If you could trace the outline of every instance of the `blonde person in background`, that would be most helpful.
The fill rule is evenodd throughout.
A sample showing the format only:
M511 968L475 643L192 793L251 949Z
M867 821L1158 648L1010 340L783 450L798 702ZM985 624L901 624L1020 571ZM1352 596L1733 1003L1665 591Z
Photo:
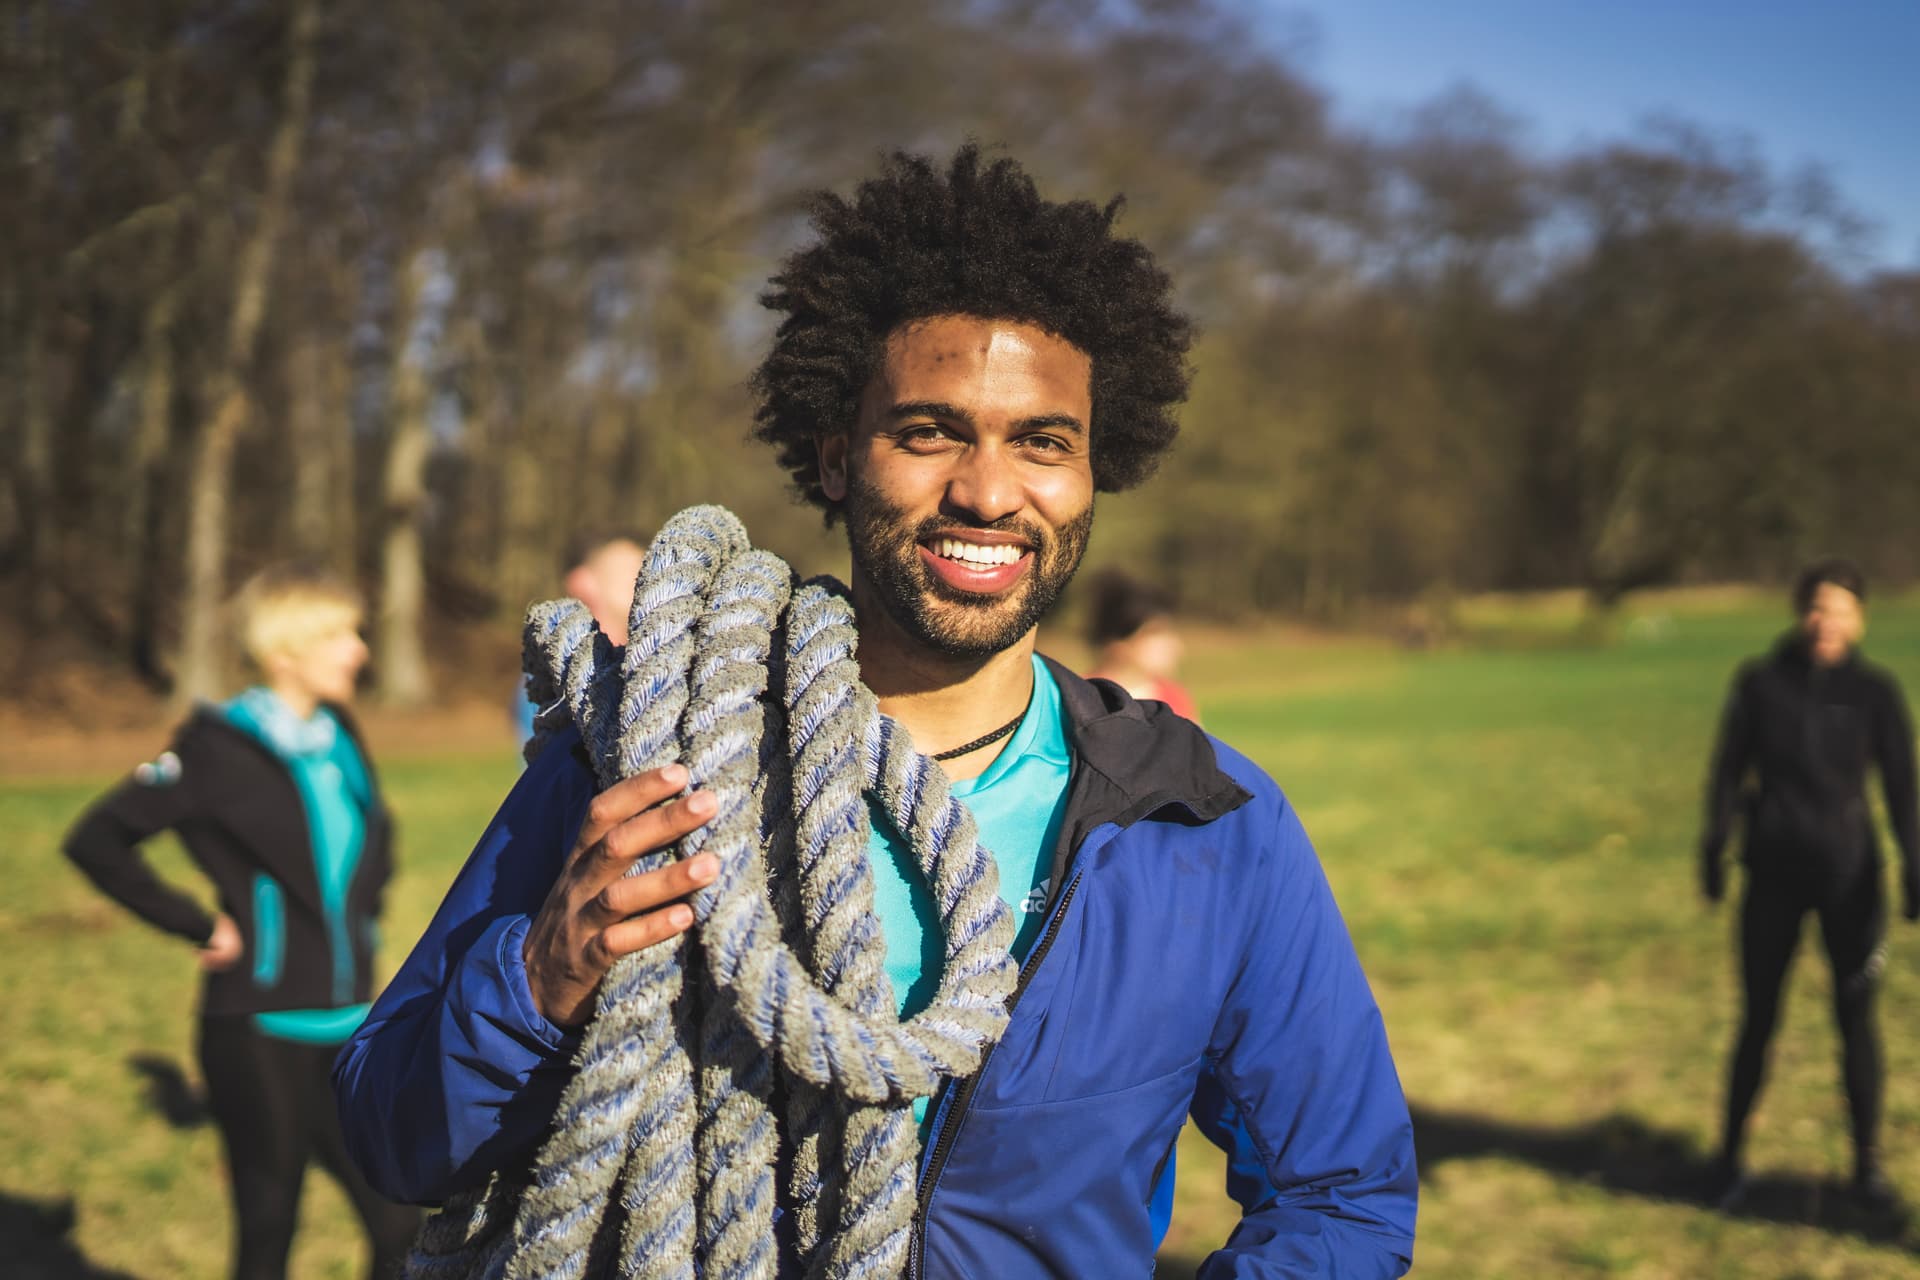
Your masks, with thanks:
M375 923L392 866L389 823L366 751L344 710L369 651L359 635L362 606L353 591L323 573L281 567L253 578L239 596L241 639L261 681L223 704L203 704L178 728L170 749L138 769L90 809L69 833L64 850L102 891L150 924L194 947L204 977L200 1000L198 1049L210 1107L224 1140L237 1233L231 1274L238 1280L278 1280L285 1276L305 1167L315 1159L340 1181L372 1242L371 1277L396 1276L418 1222L418 1211L382 1200L346 1157L327 1081L334 1054L364 1018L371 997ZM169 829L175 832L218 896L215 913L154 874L141 852L142 842Z

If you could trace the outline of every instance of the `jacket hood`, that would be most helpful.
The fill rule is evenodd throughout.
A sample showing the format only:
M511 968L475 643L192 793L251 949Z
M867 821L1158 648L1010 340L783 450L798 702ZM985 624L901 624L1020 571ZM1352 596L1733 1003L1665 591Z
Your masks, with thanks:
M1211 739L1202 729L1161 703L1136 701L1123 687L1103 679L1088 680L1043 655L1061 691L1063 716L1075 758L1074 779L1060 846L1063 854L1077 848L1087 834L1108 822L1124 828L1169 807L1182 811L1178 817L1192 823L1207 823L1234 811L1253 797L1219 766Z

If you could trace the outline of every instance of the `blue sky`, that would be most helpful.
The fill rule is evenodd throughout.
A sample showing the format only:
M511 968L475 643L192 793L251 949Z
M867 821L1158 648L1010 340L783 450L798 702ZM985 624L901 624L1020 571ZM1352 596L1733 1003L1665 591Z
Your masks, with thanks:
M1650 113L1671 111L1712 129L1750 134L1776 169L1821 162L1852 205L1880 226L1866 247L1869 264L1920 269L1920 0L1747 0L1325 0L1306 6L1251 0L1279 43L1296 47L1306 21L1304 68L1330 91L1338 119L1361 124L1388 122L1407 107L1461 82L1469 82L1530 123L1530 141L1543 149L1622 135Z

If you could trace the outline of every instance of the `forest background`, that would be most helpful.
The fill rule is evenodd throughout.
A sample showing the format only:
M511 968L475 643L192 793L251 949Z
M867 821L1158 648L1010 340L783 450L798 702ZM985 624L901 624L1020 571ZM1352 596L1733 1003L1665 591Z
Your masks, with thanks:
M1809 552L1843 548L1883 580L1920 577L1920 272L1870 269L1859 247L1866 225L1819 169L1778 170L1751 140L1662 117L1627 135L1544 152L1518 116L1467 87L1385 124L1344 126L1301 62L1224 0L831 0L768 11L751 0L112 2L22 0L0 30L0 544L0 679L30 697L52 659L81 659L179 702L230 682L222 600L252 568L292 555L328 561L370 591L378 694L405 707L460 679L460 636L477 629L505 652L527 601L553 594L569 548L601 531L650 529L687 502L726 502L764 543L809 566L832 564L834 543L749 438L746 377L769 330L755 297L778 257L804 234L807 192L849 186L892 146L942 154L970 135L1023 160L1053 196L1128 197L1122 225L1157 252L1202 328L1181 442L1152 486L1105 503L1095 559L1142 566L1177 583L1188 614L1232 620L1269 612L1337 623L1390 617L1413 640L1444 639L1461 595L1572 586L1604 617L1625 593L1649 585L1732 579L1774 582Z
M1270 768L1306 816L1392 1030L1423 1159L1420 1275L1878 1278L1920 1273L1920 1225L1849 1211L1824 967L1802 961L1755 1142L1759 1190L1743 1218L1705 1205L1724 1053L1737 1014L1727 910L1707 915L1693 892L1699 783L1728 674L1786 621L1783 582L1808 555L1847 552L1875 579L1871 654L1919 687L1920 556L1920 275L1873 258L1870 226L1819 168L1781 168L1753 140L1668 115L1618 135L1542 147L1525 115L1464 86L1391 118L1356 124L1253 0L498 0L11 0L0 6L0 845L0 963L18 997L0 1004L0 1096L19 1100L0 1152L0 1271L37 1278L219 1275L230 1232L192 1063L190 959L93 892L57 853L62 832L112 778L162 747L171 706L236 687L226 599L245 574L289 556L323 561L367 590L375 658L365 722L406 839L384 963L403 955L515 773L510 717L519 619L587 538L649 531L688 502L721 501L804 570L840 568L845 552L750 438L746 378L769 334L757 292L805 231L808 192L850 187L893 146L941 155L969 136L1025 162L1052 197L1128 198L1121 225L1156 251L1202 329L1181 440L1153 484L1103 501L1091 554L1177 588L1191 641L1190 681L1210 726ZM1912 1195L1920 1185L1918 932L1895 927L1887 984L1889 1172ZM1232 1226L1216 1152L1182 1143L1180 1206L1161 1272L1186 1276ZM337 1192L312 1178L297 1273L354 1276L361 1245ZM175 842L152 849L170 883L198 884ZM1046 647L1082 666L1091 656L1050 620Z

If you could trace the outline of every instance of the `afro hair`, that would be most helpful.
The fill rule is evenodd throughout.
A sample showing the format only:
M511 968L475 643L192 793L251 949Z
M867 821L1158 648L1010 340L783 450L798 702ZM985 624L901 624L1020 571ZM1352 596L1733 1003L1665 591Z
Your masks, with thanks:
M961 146L944 175L926 158L897 151L887 158L881 175L859 185L851 201L823 192L811 205L816 241L790 255L760 301L783 316L769 354L754 375L756 438L773 446L801 496L834 518L838 507L821 490L815 440L850 427L891 335L911 322L944 314L1031 323L1084 351L1091 358L1091 466L1097 490L1119 492L1148 477L1178 431L1173 409L1186 397L1192 326L1170 303L1168 278L1141 243L1113 232L1122 201L1117 197L1103 208L1084 200L1061 203L1043 200L1022 167L1009 158L984 164L977 144Z

